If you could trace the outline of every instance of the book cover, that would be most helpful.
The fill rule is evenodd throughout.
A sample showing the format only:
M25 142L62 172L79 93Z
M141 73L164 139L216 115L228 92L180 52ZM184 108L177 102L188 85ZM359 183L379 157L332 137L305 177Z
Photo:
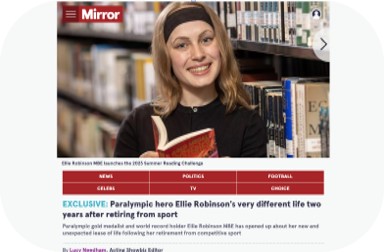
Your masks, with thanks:
M296 103L297 107L297 121L298 143L298 157L320 157L321 155L320 123L320 110L321 106L327 106L328 104L329 83L320 82L318 83L302 83L298 82L296 88L296 93L297 99Z
M278 93L276 97L277 99L277 116L276 114L277 121L276 128L277 126L278 141L277 145L278 149L278 157L283 158L287 157L286 152L286 146L285 127L283 109L283 95L282 93Z
M172 140L173 141L168 141L167 130L160 116L152 116L152 123L153 127L154 139L156 150L159 154L159 157L219 157L216 142L214 129L208 128L200 130L185 134Z
M231 38L235 38L236 40L237 36L236 13L236 2L227 2L227 13L226 11L227 16L225 17L227 17L226 21L227 21L226 25L228 36Z
M297 157L297 146L296 123L296 105L295 86L298 78L287 78L283 80L283 95L284 101L283 106L283 110L285 121L285 127L286 149L286 153L288 158Z
M319 131L320 129L321 148L321 157L330 157L329 135L329 109L328 105L325 105L320 107L320 124Z
M267 136L268 140L267 147L267 156L271 158L285 157L285 144L282 144L282 141L285 141L284 133L281 132L284 127L282 121L281 123L282 117L282 94L280 89L280 92L270 92L266 93L266 114L265 118L266 120ZM284 137L284 139L280 138ZM284 153L284 155L281 154Z

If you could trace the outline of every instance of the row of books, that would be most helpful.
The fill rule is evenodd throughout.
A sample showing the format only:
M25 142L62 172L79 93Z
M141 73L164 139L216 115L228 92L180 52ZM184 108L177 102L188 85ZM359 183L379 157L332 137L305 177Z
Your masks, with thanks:
M222 22L225 24L229 37L240 40L245 40L266 43L274 43L291 46L312 47L314 35L320 30L329 26L329 6L328 2L318 1L314 2L294 1L257 1L253 2L219 2L218 13Z
M57 134L58 152L58 156L83 157L112 157L114 152L115 144L119 125L95 113L60 99L59 98L57 107L58 111Z
M283 78L282 81L268 81L244 82L245 88L250 95L254 106L266 124L268 138L267 151L268 157L286 157L290 158L295 157L301 158L308 157L329 157L329 81L327 77L311 78L305 78L292 77L288 78Z
M155 83L152 57L149 53L134 51L108 44L92 44L92 45L64 40L58 40L58 87L59 91L64 91L84 100L112 110L121 110L126 111L153 99L155 95Z

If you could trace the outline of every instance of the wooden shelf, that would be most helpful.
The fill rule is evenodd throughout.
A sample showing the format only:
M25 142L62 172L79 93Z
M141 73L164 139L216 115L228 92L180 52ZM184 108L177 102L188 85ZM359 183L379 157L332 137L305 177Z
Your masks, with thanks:
M60 98L69 101L80 106L96 112L118 123L121 123L128 113L128 110L123 112L121 111L117 111L110 109L104 107L89 101L87 101L82 98L78 97L75 95L63 90L58 90L57 94L59 99Z
M246 41L233 39L231 40L234 50L240 50L251 51L281 56L306 59L321 61L315 54L312 49L313 48L297 47L289 46L276 44L264 43L259 43L252 41Z

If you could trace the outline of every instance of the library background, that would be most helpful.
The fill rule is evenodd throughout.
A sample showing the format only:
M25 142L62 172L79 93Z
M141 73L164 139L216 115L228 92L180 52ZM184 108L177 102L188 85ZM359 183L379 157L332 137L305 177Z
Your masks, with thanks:
M119 126L125 116L135 107L151 101L156 96L153 64L150 52L151 35L157 16L168 2L140 2L58 2L57 55L58 62L57 81L57 106L58 112L57 133L57 157L112 157L116 138ZM275 1L273 2L207 2L217 13L227 29L242 75L244 86L251 97L253 106L260 114L266 124L268 135L268 157L275 158L329 157L329 62L319 59L315 54L313 48L316 33L329 27L329 2ZM124 21L120 23L62 23L62 5L94 5L124 5Z

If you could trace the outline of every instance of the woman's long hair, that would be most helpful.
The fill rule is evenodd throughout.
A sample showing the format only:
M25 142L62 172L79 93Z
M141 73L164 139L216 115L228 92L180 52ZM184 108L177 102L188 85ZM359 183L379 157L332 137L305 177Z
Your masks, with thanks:
M250 99L243 87L241 80L241 75L234 55L232 46L227 34L224 26L215 12L208 6L199 2L173 2L166 6L159 15L155 24L152 42L152 51L157 89L159 95L153 103L155 112L160 115L165 116L169 115L176 107L180 100L182 91L177 79L172 71L171 60L167 48L164 36L164 25L167 18L170 14L179 9L187 7L197 7L204 8L210 17L214 27L215 38L218 45L221 57L221 69L218 77L215 83L217 91L222 103L226 106L227 113L233 111L237 106L241 106L250 109Z

